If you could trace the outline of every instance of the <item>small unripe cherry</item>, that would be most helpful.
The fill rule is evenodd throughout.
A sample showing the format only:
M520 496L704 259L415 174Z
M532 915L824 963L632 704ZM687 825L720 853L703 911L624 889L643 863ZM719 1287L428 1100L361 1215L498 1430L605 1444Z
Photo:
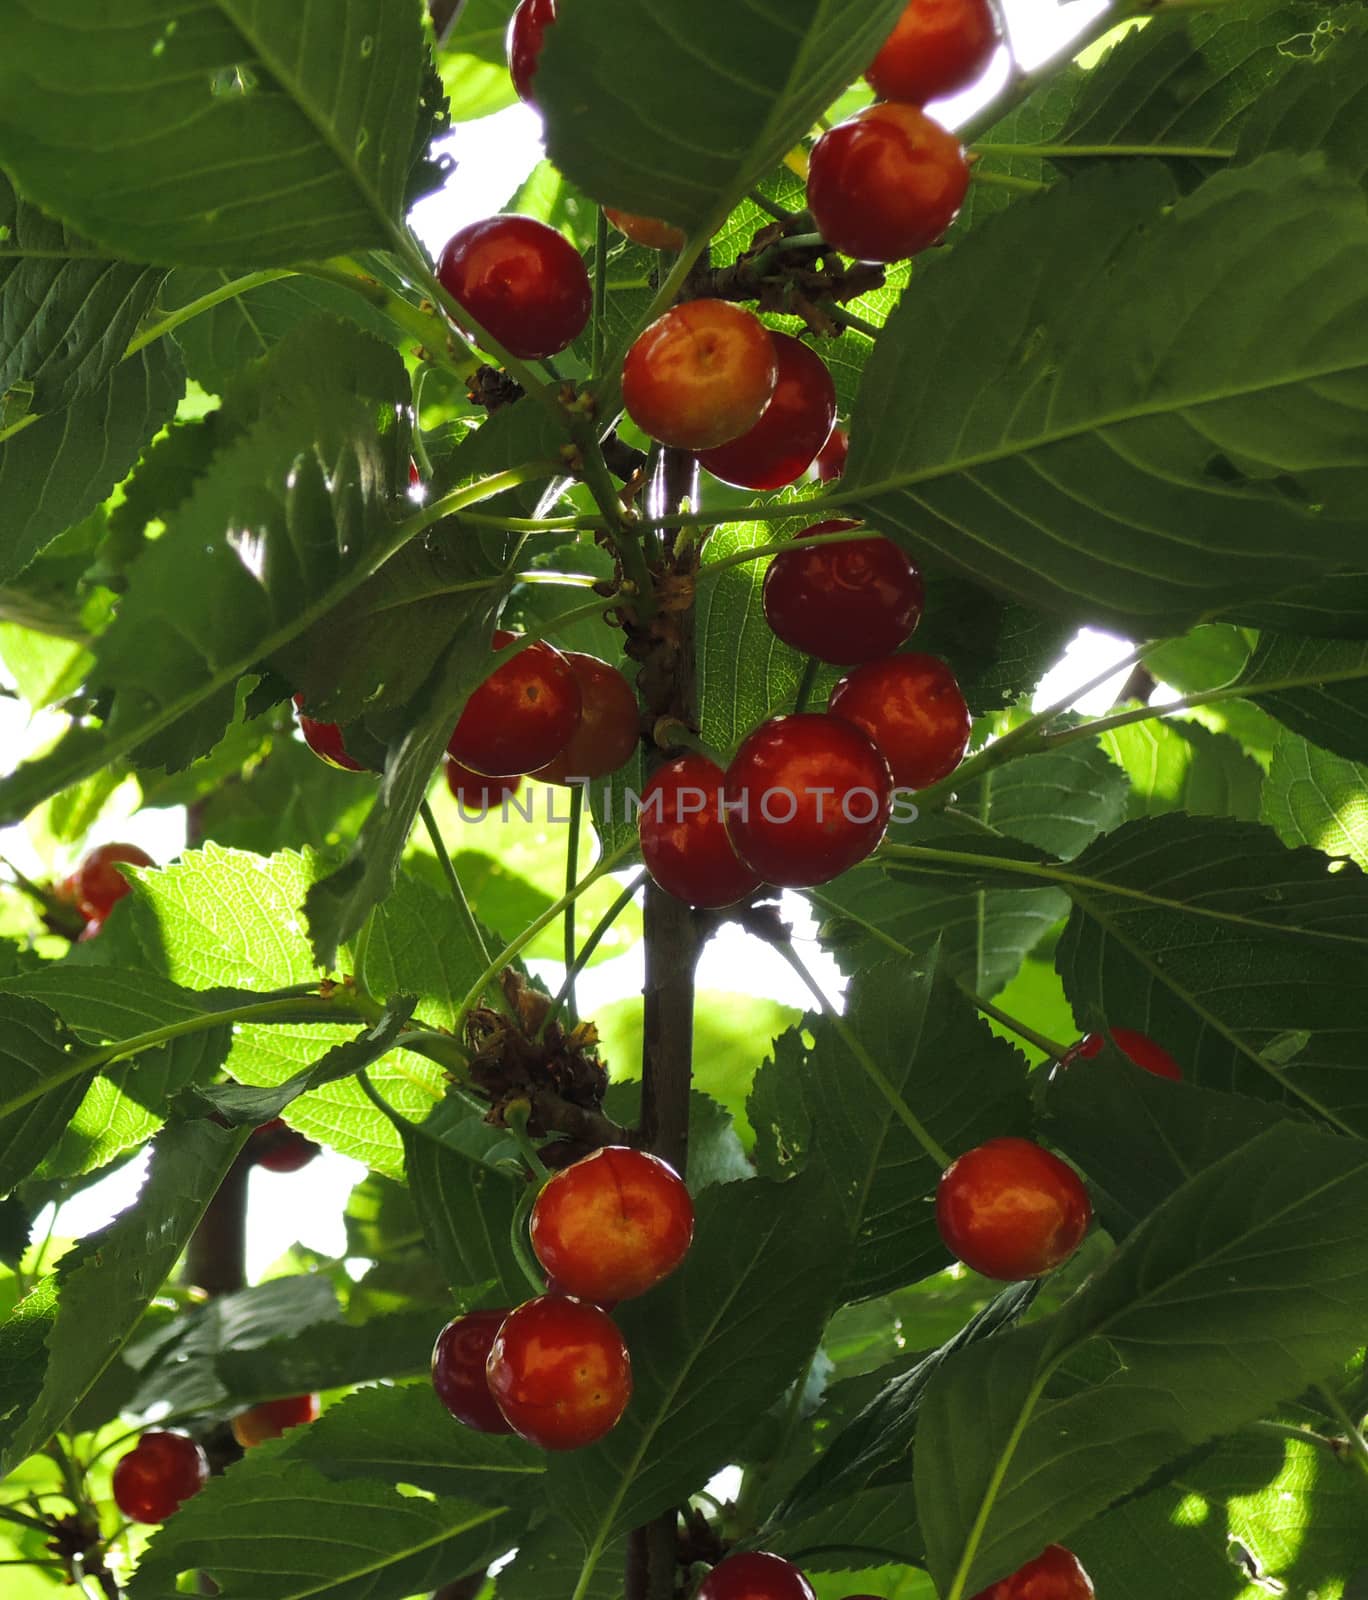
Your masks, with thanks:
M453 1318L438 1334L431 1357L432 1384L440 1401L457 1420L482 1433L509 1434L514 1431L499 1409L490 1389L486 1370L489 1354L501 1326L509 1313L509 1308L473 1311Z
M545 30L556 21L556 0L520 0L511 18L506 37L506 47L509 69L519 99L534 107L538 106L532 87L544 41Z
M304 695L296 694L293 698L298 726L305 743L314 754L327 764L341 770L359 772L366 770L363 765L350 756L346 749L341 728L338 724L319 721L305 715L302 710Z
M943 1242L960 1261L986 1277L1009 1281L1040 1277L1058 1267L1079 1247L1091 1220L1091 1203L1083 1182L1067 1164L1039 1145L1022 1138L1002 1136L961 1154L942 1174L936 1195L936 1218Z
M475 772L493 777L530 772L549 763L567 744L580 720L582 704L579 682L563 654L542 640L506 659L474 690L463 709L447 749L452 759ZM495 630L491 647L496 653L514 644L518 636L505 630Z
M582 708L579 723L564 748L545 766L532 775L541 781L565 784L577 779L595 780L618 770L630 759L640 740L640 713L635 693L625 676L611 664L585 653L566 651L565 656L580 687Z
M704 299L677 305L648 326L630 348L623 367L623 402L630 417L646 433L666 445L695 451L713 448L738 438L756 423L773 393L779 374L774 341L769 331L751 312L722 300Z
M505 801L518 793L523 781L522 773L493 778L476 772L448 756L444 763L444 776L452 797L464 811L484 813L500 807Z
M155 865L153 858L136 845L127 843L111 843L96 847L84 857L75 874L75 896L79 909L90 920L103 923L116 903L131 892L131 882L116 870L118 864L147 868Z
M921 789L952 773L962 760L971 734L972 720L955 676L946 663L931 655L911 652L864 663L842 677L830 692L828 711L860 727L887 758L897 787Z
M976 1595L972 1600L1095 1600L1094 1586L1078 1559L1072 1552L1059 1545L1050 1545L1042 1554L1013 1573Z
M133 1449L116 1463L112 1476L113 1497L120 1511L132 1521L151 1524L165 1522L180 1505L203 1488L211 1473L205 1452L193 1439L179 1432L155 1430L143 1434Z
M774 392L755 425L730 443L698 453L699 464L727 484L759 490L773 490L795 482L807 470L830 435L836 415L836 394L831 374L819 355L798 339L783 333L772 333L779 372Z
M632 1395L631 1361L624 1340L610 1317L598 1305L563 1295L547 1294L524 1303L504 1319L491 1348L486 1369L491 1393L514 1432L547 1450L577 1449L596 1441L617 1425Z
M881 99L918 105L956 93L980 77L995 53L1002 36L991 0L911 0L864 76Z
M802 1571L794 1564L779 1556L765 1552L741 1552L724 1558L705 1577L694 1600L815 1600L815 1593Z
M1106 1030L1115 1046L1134 1064L1153 1075L1176 1081L1182 1081L1184 1077L1181 1067L1165 1049L1142 1032L1122 1027L1111 1027ZM1066 1056L1092 1059L1100 1054L1106 1042L1106 1033L1089 1033Z
M605 207L604 213L609 222L631 241L643 247L676 252L683 248L686 236L682 230L659 219L641 216Z
M892 540L874 534L858 540L841 539L779 552L767 568L762 588L762 607L772 632L795 649L835 665L852 665L890 654L908 640L920 620L924 602L922 575L908 556ZM856 530L860 524L844 519L832 519L805 527L797 537L805 539Z
M313 1422L320 1414L319 1397L314 1393L266 1401L232 1417L231 1428L237 1441L245 1450L282 1435L290 1429Z
M555 229L531 217L509 213L469 224L450 239L439 257L437 275L443 287L473 319L513 356L525 359L547 358L567 348L585 330L592 305L592 292L585 264L578 251Z
M715 909L735 904L757 891L762 881L736 854L723 819L722 799L726 778L721 768L702 754L690 752L663 765L653 774L642 795L638 824L643 863L663 891L696 908Z

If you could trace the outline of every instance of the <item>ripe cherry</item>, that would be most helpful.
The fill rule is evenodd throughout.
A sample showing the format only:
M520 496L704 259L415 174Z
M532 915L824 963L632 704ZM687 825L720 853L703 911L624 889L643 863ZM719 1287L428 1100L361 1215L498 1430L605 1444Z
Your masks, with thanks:
M1014 1137L995 1138L963 1154L944 1171L937 1188L936 1219L943 1242L961 1261L984 1276L1010 1281L1039 1277L1057 1267L1075 1251L1086 1233L1091 1217L1091 1203L1080 1177L1059 1158L1032 1141Z
M829 881L867 857L881 841L890 816L892 780L887 762L863 732L847 722L823 714L809 713L773 718L754 729L741 744L726 773L726 827L739 858L771 884L794 888L814 886Z
M815 1593L802 1571L792 1563L779 1556L764 1552L743 1552L726 1557L709 1572L697 1591L696 1600L815 1600Z
M683 231L659 219L640 216L605 207L604 213L610 223L634 243L644 247L677 252L682 249L685 242L685 235Z
M1008 1577L1000 1580L975 1596L972 1600L1094 1600L1095 1592L1092 1582L1076 1556L1060 1545L1051 1545L1039 1556Z
M588 272L579 253L558 231L535 219L515 214L492 217L464 227L448 241L438 261L438 278L445 289L480 326L514 356L529 359L551 356L567 348L586 327L593 301Z
M831 375L822 359L804 343L788 334L772 333L778 365L778 378L773 395L753 427L729 443L698 453L698 460L709 472L728 484L759 490L774 490L796 481L807 470L830 435L836 415L836 394Z
M510 20L506 38L506 46L509 68L517 96L526 103L535 107L537 103L532 86L544 41L545 30L556 21L556 0L520 0Z
M448 755L476 773L498 776L527 773L545 765L565 747L580 721L582 703L579 683L564 654L540 640L497 667L471 694L448 744ZM496 653L515 642L516 634L496 629L491 646Z
M116 903L131 891L131 883L116 870L119 863L140 867L151 867L155 865L153 858L136 845L125 843L112 843L96 847L81 862L75 874L75 897L80 911L91 921L103 923Z
M968 189L969 166L959 141L914 105L882 103L866 108L820 136L811 153L807 191L808 204L821 234L834 248L861 261L890 262L912 256L937 241L953 221Z
M819 482L831 482L843 477L848 456L849 436L845 428L835 427L813 463L814 478Z
M726 778L721 768L702 754L688 753L660 767L644 789L638 821L642 859L658 887L694 908L720 908L742 901L760 887L762 880L737 857L723 819L722 796Z
M1182 1069L1169 1053L1148 1036L1138 1031L1122 1027L1112 1027L1107 1030L1114 1045L1137 1066L1154 1075L1181 1082L1184 1076ZM1089 1033L1067 1055L1090 1059L1100 1054L1104 1046L1106 1036L1101 1033Z
M246 1149L249 1160L271 1172L285 1174L296 1172L309 1164L319 1153L319 1146L291 1128L279 1117L257 1127L250 1136Z
M486 1369L489 1354L499 1329L510 1312L504 1308L495 1310L479 1310L456 1317L443 1328L436 1339L431 1358L432 1383L438 1398L457 1420L478 1431L493 1434L508 1434L514 1430L500 1411L490 1390Z
M630 348L623 367L623 402L631 418L645 433L669 446L698 451L717 447L738 438L757 422L774 391L779 374L774 338L751 312L722 300L689 301L668 311L645 329Z
M601 1148L550 1178L539 1194L530 1217L530 1237L534 1252L560 1291L598 1303L623 1300L643 1294L674 1271L685 1257L693 1237L694 1209L687 1188L672 1168L654 1155L627 1146Z
M133 1449L116 1463L112 1476L113 1497L120 1511L131 1520L143 1523L161 1523L206 1484L210 1474L208 1460L202 1448L186 1434L168 1431L150 1431L142 1435Z
M762 590L762 603L767 622L778 637L798 650L839 666L872 660L896 650L914 632L922 613L925 592L919 570L897 545L879 534L868 538L809 545L779 553L767 568ZM807 538L856 529L859 523L835 518L804 528L798 537Z
M609 1315L596 1305L564 1295L548 1294L526 1302L508 1315L497 1333L487 1361L489 1387L502 1413L516 1433L547 1450L569 1450L588 1445L607 1434L622 1416L632 1393L631 1363L624 1340Z
M464 811L482 813L496 809L518 792L523 780L523 774L517 774L493 778L477 773L449 757L445 761L445 778L452 797Z
M341 727L337 724L318 721L303 714L304 695L297 694L292 698L296 709L296 719L305 743L312 752L327 764L342 770L357 772L365 770L362 764L353 759L346 750Z
M890 35L864 76L881 99L923 106L927 101L950 95L974 82L984 72L1000 41L999 23L990 0L910 0Z
M631 757L639 741L639 710L634 690L624 675L612 665L588 654L566 651L565 656L580 687L582 707L581 719L564 748L545 766L533 775L542 781L564 784L576 779L595 780L617 770Z
M843 676L830 693L828 708L831 714L852 722L870 737L886 757L898 787L923 788L952 772L961 762L971 733L972 719L953 673L945 663L930 654L908 653L865 663Z
M305 1394L264 1402L232 1417L231 1426L234 1436L243 1448L247 1449L280 1436L290 1429L313 1422L320 1414L319 1397L315 1394Z

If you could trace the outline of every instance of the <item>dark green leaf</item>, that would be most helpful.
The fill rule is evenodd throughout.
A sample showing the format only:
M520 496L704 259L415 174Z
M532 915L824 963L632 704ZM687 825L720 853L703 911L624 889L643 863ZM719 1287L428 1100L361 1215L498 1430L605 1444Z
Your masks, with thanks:
M1350 760L1368 760L1368 644L1271 634L1263 636L1240 681L1251 699L1292 730L1325 749Z
M10 992L0 996L0 1092L5 1110L0 1119L0 1193L8 1193L35 1169L66 1128L91 1083L92 1070L76 1071L83 1054L55 1010Z

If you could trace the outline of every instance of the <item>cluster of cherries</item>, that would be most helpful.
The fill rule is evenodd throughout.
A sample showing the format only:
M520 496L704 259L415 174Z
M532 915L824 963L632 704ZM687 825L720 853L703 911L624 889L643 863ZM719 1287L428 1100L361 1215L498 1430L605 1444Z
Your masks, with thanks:
M712 1568L698 1589L694 1600L815 1600L815 1592L801 1569L781 1556L766 1552L742 1552L728 1556ZM1093 1600L1095 1591L1083 1567L1072 1553L1058 1545L1051 1545L1037 1558L976 1596L972 1600ZM878 1600L869 1595L851 1595L845 1600Z

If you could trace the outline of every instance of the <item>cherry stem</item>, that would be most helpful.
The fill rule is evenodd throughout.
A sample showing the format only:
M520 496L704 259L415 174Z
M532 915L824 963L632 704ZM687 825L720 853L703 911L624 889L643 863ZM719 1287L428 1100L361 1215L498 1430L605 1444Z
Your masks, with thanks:
M1356 1422L1339 1398L1327 1384L1316 1384L1316 1389L1326 1403L1331 1413L1345 1430L1352 1458L1364 1474L1368 1476L1368 1443L1365 1439L1360 1424Z
M531 1183L526 1185L516 1204L510 1224L510 1246L519 1266L537 1296L547 1293L547 1282L544 1274L539 1271L529 1244L528 1225L531 1211L540 1190L540 1183Z
M666 716L658 718L652 730L653 743L662 751L689 750L701 755L723 769L727 764L712 747L703 741L702 736L677 717Z
M805 711L822 664L816 657L808 656L795 697L794 714L800 714Z
M572 989L574 981L587 965L600 943L620 914L634 898L646 881L648 874L643 870L636 875L615 899L569 964L564 982L552 1001L539 1031L539 1038L556 1018Z
M1048 1059L1057 1060L1066 1053L1067 1047L1037 1031L978 994L966 991L973 1004L981 1013L1002 1025L1032 1045Z
M1024 157L1054 160L1073 158L1142 158L1146 157L1224 160L1234 159L1235 149L1194 145L1142 144L1091 145L1085 144L1025 144L981 142L974 145L974 153L986 156Z
M597 215L595 245L595 271L593 287L593 316L590 374L592 383L596 383L601 376L605 344L607 288L608 220L604 209L600 207Z
M563 946L566 974L562 988L565 995L565 1005L572 1023L579 1020L575 994L576 902L570 895L578 876L578 850L584 800L584 789L579 785L574 785L571 792L570 813L566 846L564 936Z
M786 224L797 222L803 213L791 212L770 199L757 189L753 189L748 192L748 198L757 206L775 219Z
M973 181L975 185L985 185L1025 193L1041 193L1053 186L1048 181L986 170L981 166L975 166L973 173Z
M730 568L791 550L866 540L872 537L870 530L864 526L822 534L798 537L767 543L712 560L705 560L698 570L695 581L701 582ZM807 506L790 504L787 508L788 514L806 514Z
M481 930L474 916L458 876L454 862L442 836L430 803L425 797L420 806L420 815L427 831L457 912L458 918L479 957L487 966L491 958ZM496 984L494 989L500 1004L507 1008L507 1002Z
M531 1115L531 1103L525 1099L512 1101L504 1107L503 1114L504 1125L513 1137L526 1164L537 1183L538 1188L549 1180L550 1174L528 1132L528 1126Z

